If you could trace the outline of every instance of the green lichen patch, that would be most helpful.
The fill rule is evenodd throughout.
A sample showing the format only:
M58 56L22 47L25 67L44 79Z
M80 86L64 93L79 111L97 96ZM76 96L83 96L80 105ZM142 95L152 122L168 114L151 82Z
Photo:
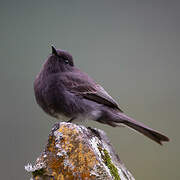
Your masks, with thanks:
M105 164L108 168L109 169L112 176L113 178L114 176L114 180L121 180L119 175L118 170L114 164L112 163L111 158L107 150L105 149L103 149L99 146L98 148L100 152Z

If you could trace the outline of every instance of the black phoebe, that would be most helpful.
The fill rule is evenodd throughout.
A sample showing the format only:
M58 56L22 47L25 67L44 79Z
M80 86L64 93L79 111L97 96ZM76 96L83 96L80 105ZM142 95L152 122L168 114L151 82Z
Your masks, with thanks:
M48 58L44 64L41 71L37 76L34 83L34 87L35 95L37 102L45 112L54 117L63 120L67 120L71 122L77 119L89 119L115 127L120 125L124 125L129 127L141 133L160 144L162 144L162 141L169 141L169 138L139 122L138 122L124 114L122 110L119 107L116 101L98 84L90 77L85 73L79 70L74 64L72 56L68 52L61 50L56 50L52 45L52 54Z

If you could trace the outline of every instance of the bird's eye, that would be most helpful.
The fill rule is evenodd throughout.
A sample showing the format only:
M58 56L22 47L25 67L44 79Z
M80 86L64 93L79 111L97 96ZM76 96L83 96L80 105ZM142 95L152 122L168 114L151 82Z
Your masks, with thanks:
M65 63L65 64L69 64L69 62L66 58Z

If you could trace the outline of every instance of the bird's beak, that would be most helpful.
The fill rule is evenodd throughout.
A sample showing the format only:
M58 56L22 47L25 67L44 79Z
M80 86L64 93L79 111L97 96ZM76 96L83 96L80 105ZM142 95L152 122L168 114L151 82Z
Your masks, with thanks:
M56 55L57 57L58 54L54 46L52 44L51 48L52 46L52 54Z

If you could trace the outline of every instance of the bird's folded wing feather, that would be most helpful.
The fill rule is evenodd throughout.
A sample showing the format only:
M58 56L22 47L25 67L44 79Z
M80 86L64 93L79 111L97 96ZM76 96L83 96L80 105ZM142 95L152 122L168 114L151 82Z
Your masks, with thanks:
M80 72L78 73L68 73L65 77L64 81L64 85L69 88L68 90L76 94L84 97L85 98L96 102L114 108L116 108L122 112L123 112L119 107L117 102L105 91L103 87L98 84L97 84L85 73Z

